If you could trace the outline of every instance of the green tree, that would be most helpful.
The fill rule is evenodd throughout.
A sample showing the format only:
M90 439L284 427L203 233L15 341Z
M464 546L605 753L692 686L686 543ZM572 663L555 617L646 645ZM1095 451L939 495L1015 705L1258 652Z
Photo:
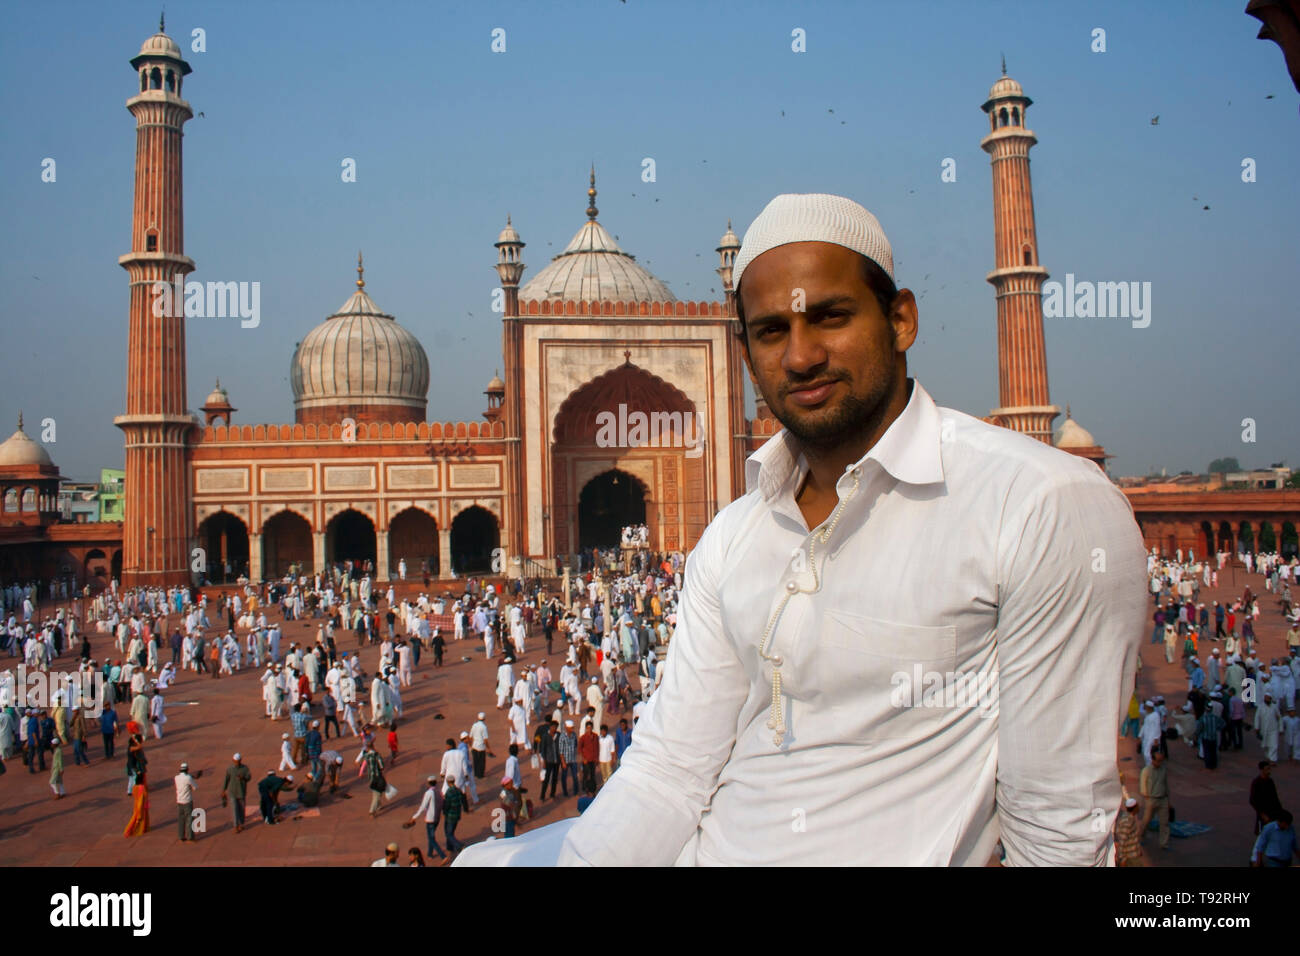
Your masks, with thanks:
M1238 460L1234 457L1225 457L1213 460L1210 464L1208 470L1211 474L1227 472L1236 472L1241 470Z

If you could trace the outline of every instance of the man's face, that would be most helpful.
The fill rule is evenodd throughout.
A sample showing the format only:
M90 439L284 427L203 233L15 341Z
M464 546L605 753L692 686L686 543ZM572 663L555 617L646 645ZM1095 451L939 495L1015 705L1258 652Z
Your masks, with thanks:
M746 320L747 362L753 383L779 421L799 440L814 447L831 448L868 436L881 421L904 373L898 358L916 340L916 306L909 291L901 291L890 316L885 316L863 274L862 256L839 245L821 242L796 242L777 247L757 256L744 272L742 286ZM795 311L797 290L803 290L803 311Z

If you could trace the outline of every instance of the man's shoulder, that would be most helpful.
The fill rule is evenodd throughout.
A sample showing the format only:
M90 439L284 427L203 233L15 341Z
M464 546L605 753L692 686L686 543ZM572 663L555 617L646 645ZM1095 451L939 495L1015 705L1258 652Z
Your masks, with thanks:
M987 422L958 410L936 405L940 418L940 433L945 475L953 471L960 474L971 468L982 484L1000 479L1008 481L1020 476L1036 481L1073 483L1079 481L1114 486L1095 463L1025 434Z

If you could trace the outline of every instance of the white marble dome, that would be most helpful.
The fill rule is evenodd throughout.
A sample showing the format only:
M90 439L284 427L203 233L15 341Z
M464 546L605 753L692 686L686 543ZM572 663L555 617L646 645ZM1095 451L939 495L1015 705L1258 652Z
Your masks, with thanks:
M42 445L34 441L24 433L20 419L18 430L0 445L0 468L35 466L50 468L54 467L52 460Z
M531 279L524 283L519 292L520 300L550 300L662 302L677 302L676 298L666 284L636 262L633 256L623 251L603 226L593 218L579 229L565 249Z
M291 365L291 379L296 413L342 406L407 406L416 421L424 419L429 381L428 355L414 335L397 323L392 315L382 313L364 290L364 281L358 278L356 290L337 312L307 334L295 350Z
M1017 81L1004 74L991 87L989 95L990 100L1009 96L1024 97L1023 89Z
M182 58L180 49L173 39L160 31L148 38L141 47L139 56L160 56L172 58L178 60Z
M1094 436L1071 418L1069 416L1054 435L1054 445L1058 448L1091 448L1097 445Z

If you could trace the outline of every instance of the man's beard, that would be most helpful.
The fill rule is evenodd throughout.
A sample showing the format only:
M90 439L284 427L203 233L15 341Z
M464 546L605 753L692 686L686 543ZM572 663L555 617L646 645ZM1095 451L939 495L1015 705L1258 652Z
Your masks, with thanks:
M894 369L887 365L883 375L871 375L866 395L861 396L850 393L834 408L816 416L813 420L768 404L774 415L791 434L806 446L816 451L829 452L866 438L878 427L886 412L893 387ZM849 385L848 376L835 378ZM802 382L785 388L787 394Z

